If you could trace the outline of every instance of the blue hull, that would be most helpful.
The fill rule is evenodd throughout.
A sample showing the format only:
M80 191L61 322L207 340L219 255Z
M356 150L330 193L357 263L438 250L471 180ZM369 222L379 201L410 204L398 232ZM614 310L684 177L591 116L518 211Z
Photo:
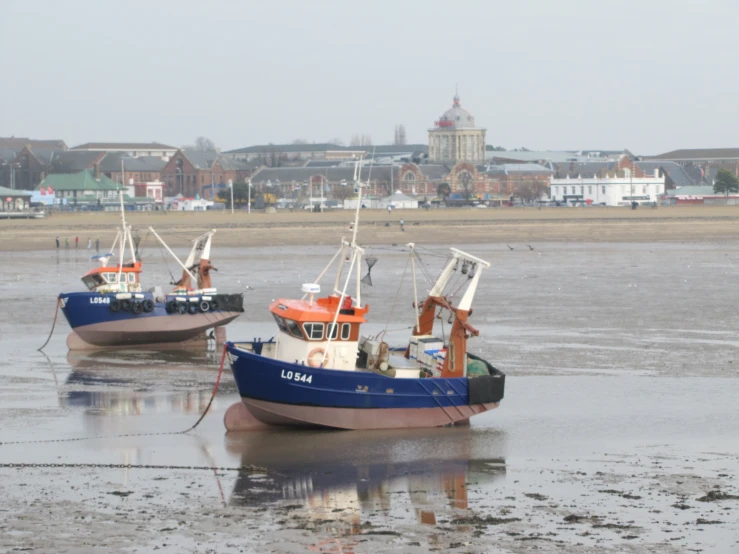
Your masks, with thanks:
M299 424L302 417L306 424L343 428L380 428L401 426L384 420L383 412L406 421L439 421L443 424L466 420L471 416L496 406L503 397L505 376L496 370L492 375L470 378L396 378L365 371L348 371L314 368L298 364L275 360L240 348L233 343L227 343L233 374L240 394L249 411L265 423ZM330 417L346 417L348 422L331 423ZM432 418L435 413L442 414L441 420ZM256 343L252 346L259 352L260 343Z
M173 297L166 298L165 301L157 301L152 293L136 293L138 302L142 303L148 301L152 309L148 312L142 309L137 314L128 306L111 309L116 300L116 293L101 294L93 292L62 293L59 297L63 312L73 332L68 339L67 344L71 350L110 346L129 346L147 344L161 344L181 342L195 337L207 329L227 324L243 312L243 295L212 295L219 300L218 309L198 310L194 305L192 310L185 313L168 313L167 304Z

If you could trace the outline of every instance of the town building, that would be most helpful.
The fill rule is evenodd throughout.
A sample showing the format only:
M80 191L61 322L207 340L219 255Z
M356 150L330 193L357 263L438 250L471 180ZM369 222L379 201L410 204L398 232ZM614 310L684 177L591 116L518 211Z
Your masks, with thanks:
M161 170L161 178L166 184L168 196L174 196L193 197L197 195L203 198L213 200L219 191L225 189L230 181L234 183L243 183L251 176L254 166L241 161L225 158L215 150L180 149L169 159Z
M99 208L106 200L113 202L118 198L118 191L122 190L121 186L104 175L95 176L90 170L86 169L78 173L72 174L51 174L46 177L37 188L37 190L51 191L55 196L56 203L73 207L84 207Z
M73 147L71 150L97 152L115 152L124 154L134 157L142 156L167 158L173 155L177 152L178 148L160 143L155 142L145 143L129 143L125 142L121 143L109 142L90 142Z
M550 196L553 201L569 204L589 204L611 206L619 206L630 205L634 202L652 204L656 203L665 192L665 175L659 176L659 170L655 169L654 174L650 176L642 172L638 175L634 175L628 168L619 173L600 175L580 175L574 179L568 175L564 178L552 178L550 186Z
M481 163L485 161L486 146L485 129L476 127L474 117L466 110L462 108L458 94L454 94L453 107L448 110L435 122L434 128L428 130L429 140L429 162L434 163L442 163L455 164L459 162Z
M8 188L0 186L0 218L5 214L13 212L26 212L30 210L30 206L32 194L31 192Z
M739 148L716 148L714 149L686 149L676 150L655 156L644 158L649 161L663 162L668 161L680 165L686 173L688 173L696 184L712 185L718 171L725 168L739 178Z

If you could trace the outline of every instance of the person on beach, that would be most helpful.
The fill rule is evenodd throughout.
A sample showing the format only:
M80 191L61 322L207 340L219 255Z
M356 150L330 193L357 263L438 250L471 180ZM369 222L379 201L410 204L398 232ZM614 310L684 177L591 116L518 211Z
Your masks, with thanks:
M91 238L88 238L87 247L88 250L91 250L92 243Z
M59 249L60 247L60 240L58 236L57 236L55 240L56 240L56 248Z
M100 243L99 238L96 238L95 245L96 252L99 252L99 245Z
M401 231L404 231L404 221L402 217L400 220L400 227Z
M65 248L68 249L69 249L69 239L67 236L65 239Z
M75 248L78 248L79 238L77 235L75 238Z

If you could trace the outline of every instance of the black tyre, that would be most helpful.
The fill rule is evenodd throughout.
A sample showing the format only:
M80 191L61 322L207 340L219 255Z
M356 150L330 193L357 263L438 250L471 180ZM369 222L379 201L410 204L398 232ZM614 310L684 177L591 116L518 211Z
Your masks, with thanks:
M153 301L150 299L145 299L142 304L143 306L143 311L147 313L149 313L153 311L155 306Z
M118 300L114 299L110 304L110 309L112 312L116 312L120 311L121 307L121 303Z
M183 314L187 313L188 308L187 304L183 302L178 302L176 308L178 314Z
M190 304L188 308L189 313L193 315L199 313L199 308L197 303L190 303Z
M165 307L166 311L168 314L172 314L176 312L177 311L176 302L172 300L171 300L166 303Z
M218 310L219 305L217 300L215 299L213 299L210 303L211 309L214 311Z
M199 310L204 313L208 312L210 308L210 306L209 302L205 301L201 301L199 304Z
M132 306L131 300L125 299L121 301L121 309L124 311L130 311Z
M141 302L135 301L131 303L131 311L132 313L137 315L142 313L143 311L143 305Z

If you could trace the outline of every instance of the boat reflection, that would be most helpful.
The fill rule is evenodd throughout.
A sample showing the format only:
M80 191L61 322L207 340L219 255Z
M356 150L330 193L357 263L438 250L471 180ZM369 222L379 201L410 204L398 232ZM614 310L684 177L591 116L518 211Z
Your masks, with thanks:
M242 465L253 465L267 468L267 474L240 473L228 502L232 505L253 506L263 504L277 504L288 511L288 517L307 529L311 529L322 537L313 550L351 552L352 544L337 539L359 534L367 530L368 522L372 525L407 523L435 524L468 515L477 501L482 501L497 481L505 478L506 466L502 455L505 437L501 432L463 427L429 429L343 432L323 431L300 431L256 432L227 435L227 448L231 454L240 454ZM476 457L476 449L489 457Z
M153 413L177 412L191 414L201 413L210 399L215 376L211 370L216 370L220 361L215 354L203 351L131 351L117 350L108 352L67 352L67 362L72 370L59 390L59 400L62 407L84 408L86 413L97 415L139 415Z

